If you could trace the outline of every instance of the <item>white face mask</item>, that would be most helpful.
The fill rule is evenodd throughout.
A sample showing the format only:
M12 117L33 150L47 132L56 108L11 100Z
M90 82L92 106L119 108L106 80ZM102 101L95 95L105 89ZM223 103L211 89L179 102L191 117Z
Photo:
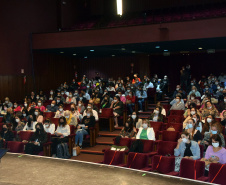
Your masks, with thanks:
M117 100L114 100L114 102L117 102Z
M26 117L26 114L23 114L24 117Z
M89 106L86 108L91 109L91 107Z
M213 107L211 106L209 107L207 108L210 109Z
M187 143L188 139L186 138L182 138L182 141L185 143Z
M194 100L196 98L192 97L191 96L191 100Z
M17 124L20 120L18 119L16 119Z
M219 147L219 142L215 143L212 143L212 146L216 148L217 147Z
M212 122L212 119L211 118L207 118L207 122L210 123Z
M61 100L57 100L58 104L60 101Z
M37 96L36 99L39 99L39 96Z
M132 119L136 119L136 115L132 115L132 117L131 115Z
M197 119L195 118L192 118L196 123Z
M87 117L90 117L90 113L87 113Z
M8 101L5 101L6 104L8 104Z
M61 108L58 110L62 112L63 110L63 108Z
M79 107L81 107L81 104L78 104Z
M34 112L34 113L37 117L38 113L38 112Z
M159 111L158 110L154 110L154 113L159 114Z
M191 111L191 115L194 115L196 112L195 111Z
M51 90L50 92L51 96L53 93Z
M188 125L188 128L193 128L193 126L190 122Z
M38 103L38 106L41 106L41 103Z
M179 99L175 99L176 102L179 102Z
M14 105L15 109L17 106L18 105Z
M66 116L64 117L68 119L69 117L70 116Z
M220 89L220 86L218 86L217 89Z
M176 88L177 91L179 91L179 88Z
M52 107L54 107L54 104L51 104Z
M70 95L69 93L69 97L72 97L71 93Z
M145 129L149 126L145 123L142 125L144 129Z
M193 92L197 91L195 90L195 89L191 91Z
M27 104L25 102L24 106L27 107Z

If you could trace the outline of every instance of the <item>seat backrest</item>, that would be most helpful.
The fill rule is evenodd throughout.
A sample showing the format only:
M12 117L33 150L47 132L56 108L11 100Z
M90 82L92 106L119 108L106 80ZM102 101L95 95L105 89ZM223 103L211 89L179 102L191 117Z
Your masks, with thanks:
M163 131L162 134L162 140L164 141L168 141L177 142L177 141L179 137L179 132L177 131Z
M163 122L150 122L150 127L153 127L155 133L158 131L160 131L162 127Z
M103 108L102 110L101 117L108 117L106 118L113 116L113 109L111 108Z
M34 133L35 132L25 131L20 131L18 135L19 135L20 141L27 140L25 141L30 141L30 139Z
M104 153L104 159L103 163L106 164L110 164L111 162L111 165L115 165L124 164L124 162L125 152L119 151L106 150Z
M199 145L200 149L200 157L203 158L204 156L204 145Z
M3 126L4 123L0 123L0 132L2 130Z
M195 160L197 161L193 160L184 158L182 158L180 168L180 172L179 176L184 178L195 179L195 173L196 175L196 179L202 176L204 176L205 168L205 162L203 161Z
M171 110L170 112L170 116L183 116L184 112L184 110Z
M175 165L175 157L171 157L163 156L162 157L160 162L160 155L155 155L154 157L153 155L152 162L152 170L157 170L157 171L161 173L166 174L170 172L174 171ZM157 165L158 167L157 169L156 169ZM159 163L159 166L158 165Z
M22 142L12 141L8 141L7 144L8 152L17 153L23 153L24 151L24 144Z
M71 110L71 104L64 104L64 110Z
M174 155L174 149L176 148L177 144L177 142L165 141L160 141L158 144L158 146L157 151L158 155L162 155L164 156L170 154L171 156Z
M43 117L47 118L51 118L54 117L54 112L43 112Z
M130 148L132 140L129 138L120 138L120 143L118 144L116 144L115 138L114 141L114 145L121 146L128 146L126 147Z
M128 155L127 166L128 168L141 169L143 168L148 167L148 156L147 154L139 153L130 152ZM135 154L136 156L134 159Z
M182 132L183 126L183 124L181 123L171 123L167 124L170 125L168 127L172 126L175 130L175 131Z
M147 91L147 96L150 97L154 97L156 94L156 88L148 88Z
M2 123L3 119L3 117L0 117L0 123Z
M182 123L183 121L183 117L181 116L171 116L171 114L168 118L168 123Z
M152 140L142 140L141 138L141 140L143 144L143 153L149 153L153 151L154 145L154 141Z
M70 127L70 134L74 134L75 130L75 129L74 125L69 125Z
M210 164L209 173L209 181L210 183L213 179L215 180L211 183L213 183L217 184L226 185L225 175L226 173L226 165L224 165L220 172L219 172L220 168L222 167L222 164L216 163L212 163ZM220 173L217 176L216 175L218 172ZM215 176L217 177L214 179Z

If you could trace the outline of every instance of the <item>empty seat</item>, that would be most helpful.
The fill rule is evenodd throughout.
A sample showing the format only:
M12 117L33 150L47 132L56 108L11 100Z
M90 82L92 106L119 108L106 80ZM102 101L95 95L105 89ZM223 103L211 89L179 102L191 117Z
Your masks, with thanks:
M174 154L174 149L176 148L177 144L177 142L165 141L160 141L158 144L157 151L158 155L162 155L164 156L169 155L173 156Z
M168 118L168 123L182 123L184 118L181 116L171 116L171 114Z
M149 159L148 155L140 153L137 153L131 152L128 154L128 158L127 162L126 167L131 168L143 170L150 170L152 169L148 167L148 159Z
M29 141L34 132L26 131L20 131L18 135L19 135L20 140L23 141L24 140Z
M8 152L17 153L23 153L24 151L24 144L21 142L13 141L9 141L8 140L7 145Z
M106 150L104 153L104 158L103 162L100 162L104 164L116 165L120 165L124 164L125 152L119 151Z
M179 132L177 131L163 131L162 134L162 140L164 141L168 141L177 142L177 141L179 138Z
M169 157L165 156L155 155L154 157L153 155L152 162L152 171L157 171L161 173L166 174L171 172L174 171L175 165L175 157Z

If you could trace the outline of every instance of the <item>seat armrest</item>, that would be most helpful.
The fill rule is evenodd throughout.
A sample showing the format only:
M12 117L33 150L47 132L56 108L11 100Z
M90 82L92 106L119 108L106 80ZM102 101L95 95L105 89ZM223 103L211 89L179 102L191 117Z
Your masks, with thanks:
M168 173L165 175L178 176L179 174L179 172L178 172L173 171Z
M151 171L153 169L149 167L145 167L147 168L143 168L139 170L147 171Z

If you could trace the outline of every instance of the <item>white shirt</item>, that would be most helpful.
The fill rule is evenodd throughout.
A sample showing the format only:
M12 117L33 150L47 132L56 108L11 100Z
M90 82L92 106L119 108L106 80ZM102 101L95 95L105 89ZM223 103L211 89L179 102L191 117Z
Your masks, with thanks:
M99 119L98 114L96 110L92 110L93 116L94 116L96 121ZM86 109L83 114L83 117L87 115L86 113Z
M49 128L46 127L49 125L44 125L44 129L47 133L54 134L55 130L55 124L50 124Z
M28 122L27 122L23 129L23 131L29 131L27 130L35 132L36 131L35 127L37 123L38 122L32 122L30 127L28 127Z
M76 100L75 97L71 97L71 102L69 102L70 97L67 97L66 99L66 103L72 103L76 104Z
M84 94L86 95L82 96L88 100L90 100L90 95L87 93Z
M149 82L149 83L146 88L154 88L154 86L152 82Z
M163 107L162 110L161 114L165 116L166 116L166 111Z
M68 136L69 134L70 136L70 126L69 125L65 125L65 127L59 126L57 128L56 132L59 133L63 134L64 137Z
M154 140L155 142L155 133L152 127L148 127L147 130L147 134L148 140ZM138 132L136 136L136 139L140 139L140 135L143 129L144 128L140 127Z

